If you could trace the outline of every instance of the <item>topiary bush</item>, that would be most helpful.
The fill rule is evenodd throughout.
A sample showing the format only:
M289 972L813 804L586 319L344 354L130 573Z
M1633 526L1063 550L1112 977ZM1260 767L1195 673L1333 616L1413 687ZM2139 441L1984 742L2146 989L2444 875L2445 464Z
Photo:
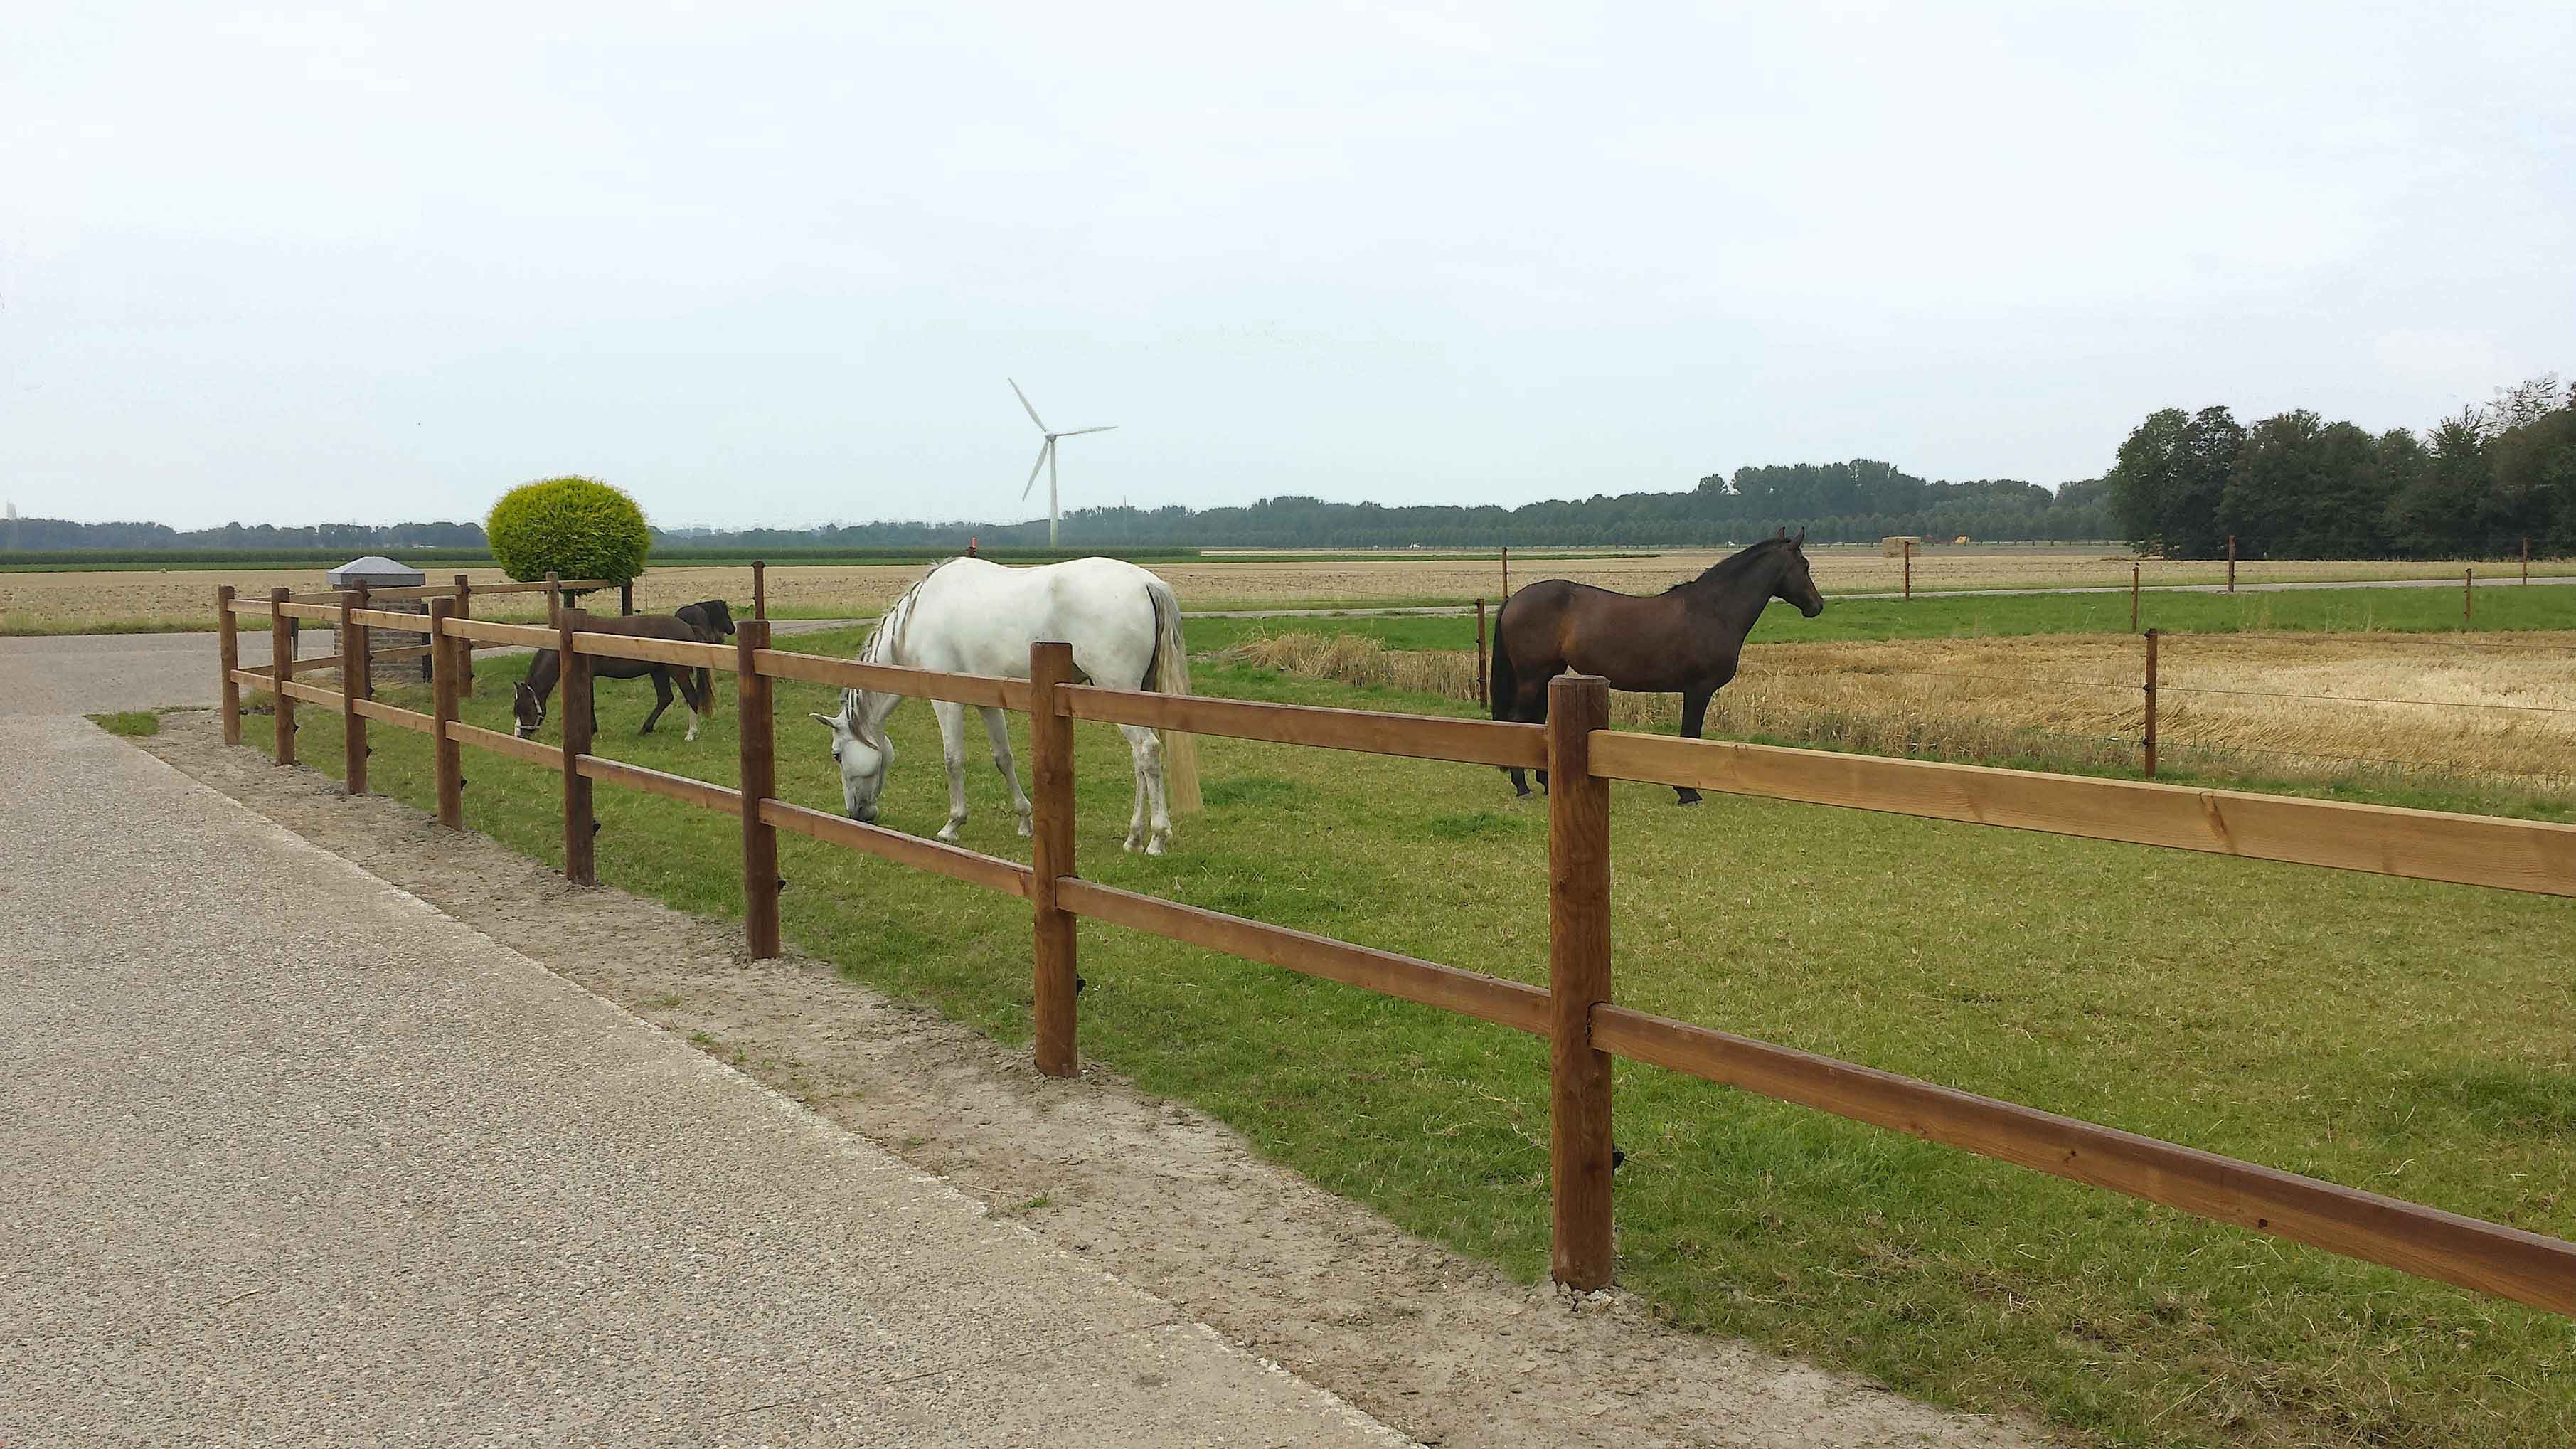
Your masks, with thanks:
M493 506L484 525L493 558L513 580L540 580L550 571L565 579L599 578L620 585L641 574L652 539L641 508L624 492L595 478L565 476L528 483L508 491Z

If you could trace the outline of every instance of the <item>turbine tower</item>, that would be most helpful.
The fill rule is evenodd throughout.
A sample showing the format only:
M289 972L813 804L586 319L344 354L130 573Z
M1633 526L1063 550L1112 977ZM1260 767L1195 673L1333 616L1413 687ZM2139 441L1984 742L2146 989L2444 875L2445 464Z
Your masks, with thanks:
M1049 548L1055 547L1058 541L1059 499L1056 465L1056 445L1059 438L1115 429L1116 424L1057 432L1049 431L1015 381L1006 378L1034 423L1042 433L1042 447L1022 494L1026 500L1041 470L1047 474L1050 487L1049 516Z

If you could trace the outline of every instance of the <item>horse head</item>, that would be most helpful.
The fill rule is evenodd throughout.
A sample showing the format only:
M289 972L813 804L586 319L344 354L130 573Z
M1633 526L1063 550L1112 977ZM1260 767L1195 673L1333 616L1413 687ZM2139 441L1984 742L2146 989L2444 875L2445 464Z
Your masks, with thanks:
M894 752L881 724L872 724L863 719L845 698L843 710L835 715L811 714L831 732L831 752L843 780L846 815L862 823L874 823L878 814L878 801Z
M516 723L515 732L519 739L533 738L545 722L546 710L544 698L524 679L515 684L513 710Z
M1825 607L1822 595L1812 578L1808 562L1803 552L1804 526L1791 540L1783 527L1780 537L1788 542L1785 560L1772 595L1798 608L1804 617L1812 619L1820 615Z
M675 611L676 616L699 631L706 642L718 642L735 634L736 628L726 600L710 599L683 606Z

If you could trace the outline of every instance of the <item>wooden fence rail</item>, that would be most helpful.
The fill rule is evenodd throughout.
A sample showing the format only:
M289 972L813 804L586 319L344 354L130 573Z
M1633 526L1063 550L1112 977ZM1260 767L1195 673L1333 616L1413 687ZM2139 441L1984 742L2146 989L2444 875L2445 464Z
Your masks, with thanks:
M277 760L294 762L293 707L300 700L432 735L441 823L462 828L462 745L560 772L568 876L591 877L590 786L599 781L742 818L748 937L755 957L779 951L775 831L783 830L1026 899L1032 904L1034 1055L1042 1072L1076 1071L1076 918L1090 918L1499 1024L1550 1040L1553 1276L1580 1289L1604 1284L1613 1270L1609 1059L1622 1056L2553 1312L2576 1317L2576 1244L1621 1007L1611 995L1609 782L1623 780L2541 894L2576 897L2576 826L1610 731L1603 681L1563 676L1551 683L1550 723L1538 726L1173 696L1076 684L1068 646L1034 645L1027 681L938 674L770 650L766 621L746 620L730 647L639 640L584 631L582 612L564 608L550 626L499 625L461 617L459 598L431 599L432 713L426 716L366 698L363 667L341 693L296 680L289 631L302 613L278 589L269 600L235 601L225 589L221 654L226 740L239 740L239 690L267 691L277 703ZM1550 771L1550 968L1544 988L1084 881L1074 867L1072 725L1080 719L1327 748ZM778 678L991 705L1032 715L1033 864L1027 866L776 799L771 682ZM732 671L740 684L742 784L734 789L590 754L588 660L605 655ZM535 645L564 653L563 742L555 747L462 723L458 704L475 644ZM274 674L238 668L232 616L267 612L279 664ZM352 607L345 618L360 627L418 627L413 617Z

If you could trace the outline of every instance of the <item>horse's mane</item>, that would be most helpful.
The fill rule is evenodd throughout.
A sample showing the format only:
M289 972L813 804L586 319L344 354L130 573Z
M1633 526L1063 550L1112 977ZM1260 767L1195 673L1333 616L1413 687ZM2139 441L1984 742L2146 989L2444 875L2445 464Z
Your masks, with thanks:
M901 647L920 590L939 570L960 560L952 558L937 562L898 597L880 618L862 645L857 657L860 663L889 664ZM844 715L852 720L860 719L859 707L862 690L844 689Z
M1761 559L1776 551L1798 547L1798 541L1784 535L1760 541L1717 562L1686 584L1674 585L1676 589L1698 584L1730 579L1750 569Z

